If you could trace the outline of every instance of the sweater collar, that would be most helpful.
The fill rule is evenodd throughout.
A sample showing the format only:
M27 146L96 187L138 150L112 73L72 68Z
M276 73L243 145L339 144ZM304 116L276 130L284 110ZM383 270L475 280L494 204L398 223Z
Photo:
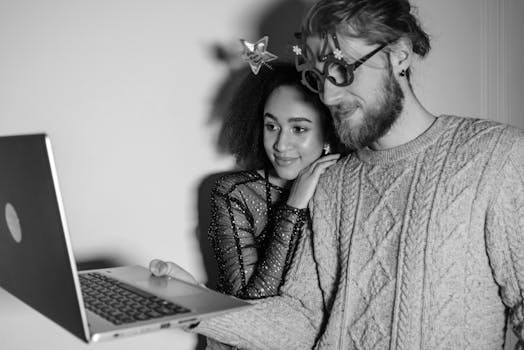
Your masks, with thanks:
M428 129L414 139L406 143L393 148L375 151L368 148L365 148L357 151L357 157L362 161L366 163L377 164L385 164L394 162L417 155L421 152L425 151L425 149L436 141L442 133L445 128L447 118L444 116L438 116Z

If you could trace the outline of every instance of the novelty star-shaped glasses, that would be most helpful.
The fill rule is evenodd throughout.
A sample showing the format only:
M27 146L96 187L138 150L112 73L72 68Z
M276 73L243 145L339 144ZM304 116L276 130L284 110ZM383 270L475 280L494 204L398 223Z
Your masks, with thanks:
M301 40L301 47L297 45L293 46L293 51L295 54L295 64L297 71L301 73L302 77L301 82L312 91L319 94L322 94L326 79L331 83L340 87L348 86L354 81L354 71L361 65L385 47L388 45L383 44L353 63L348 63L345 58L340 48L336 34L332 33L326 34L323 39L324 43L317 60L324 63L323 72L315 67L316 60L313 52L310 47L306 44L305 37L298 32L295 36ZM332 38L335 48L332 52L326 53L329 48L329 44L328 35Z

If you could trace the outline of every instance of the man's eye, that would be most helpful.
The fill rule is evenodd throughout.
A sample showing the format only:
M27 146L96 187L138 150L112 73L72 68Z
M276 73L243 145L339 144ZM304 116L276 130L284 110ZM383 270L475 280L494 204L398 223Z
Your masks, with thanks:
M330 76L335 77L337 81L342 81L346 79L347 73L347 69L341 64L336 63L338 64L331 64L329 67L329 72Z
M338 74L343 75L345 76L347 72L347 71L344 66L340 64L336 64L335 66L335 70Z

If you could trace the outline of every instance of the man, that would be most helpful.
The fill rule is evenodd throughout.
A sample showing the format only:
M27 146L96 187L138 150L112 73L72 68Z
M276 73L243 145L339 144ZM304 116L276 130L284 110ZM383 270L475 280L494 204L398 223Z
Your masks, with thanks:
M302 43L294 48L304 84L318 93L331 111L341 141L356 151L328 170L321 180L311 204L312 229L304 231L280 296L256 302L252 309L208 320L197 326L194 331L241 348L262 349L502 349L507 314L519 339L523 337L524 307L524 132L488 121L430 114L415 97L409 81L411 63L414 55L424 56L429 50L429 40L411 13L408 0L320 0L308 13L300 38Z

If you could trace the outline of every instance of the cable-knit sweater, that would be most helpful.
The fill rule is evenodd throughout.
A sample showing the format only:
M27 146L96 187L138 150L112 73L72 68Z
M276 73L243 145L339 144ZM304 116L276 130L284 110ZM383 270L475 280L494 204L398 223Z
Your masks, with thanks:
M483 349L501 349L503 345L507 311L518 337L522 339L524 282L524 133L514 128L488 121L441 115L426 132L410 142L395 148L381 151L362 150L331 167L321 179L311 204L312 228L303 232L292 266L287 274L279 296L257 301L252 308L203 321L195 331L245 349Z

